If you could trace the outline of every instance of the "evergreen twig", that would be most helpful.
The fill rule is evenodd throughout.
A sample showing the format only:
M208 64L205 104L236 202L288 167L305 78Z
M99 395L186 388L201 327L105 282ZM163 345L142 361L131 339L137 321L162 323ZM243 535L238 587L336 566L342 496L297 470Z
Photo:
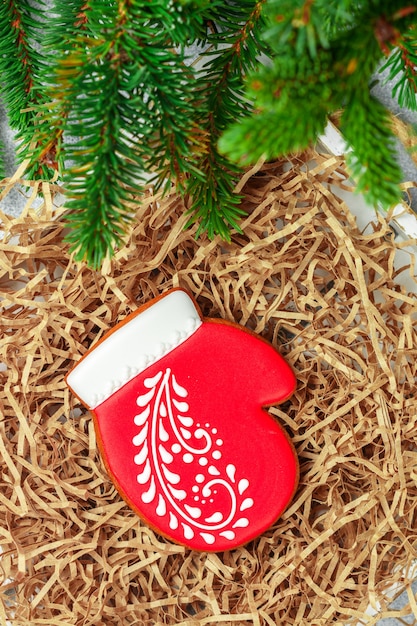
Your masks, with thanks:
M141 191L144 171L155 169L159 174L159 183L165 182L165 178L199 173L192 162L185 159L191 147L188 141L193 110L190 101L195 79L184 63L183 53L173 50L173 40L169 35L180 18L165 11L164 2L108 2L105 7L97 0L90 0L85 15L86 32L78 35L70 52L61 54L57 66L61 84L67 85L57 110L68 143L63 147L66 160L70 163L67 179L69 218L72 231L68 238L78 260L85 259L94 267L98 267L104 257L116 245L120 244L132 215L126 202ZM186 37L187 23L183 33L176 31L178 44Z
M0 68L1 90L10 120L21 144L20 157L31 159L30 176L49 176L57 170L66 187L70 244L78 259L98 268L105 256L122 243L132 214L131 200L141 194L145 175L151 175L156 188L169 189L174 182L189 204L189 224L197 220L200 232L229 238L230 228L239 229L240 197L233 191L242 168L260 158L272 159L306 147L323 131L329 114L342 108L341 129L352 148L347 157L358 186L371 203L390 206L400 198L401 173L395 158L394 136L385 109L370 95L370 81L380 66L394 82L393 94L401 106L417 111L417 5L401 0L179 0L56 0L51 12L43 0L5 0L0 5ZM191 66L187 47L196 43L204 49L202 69Z
M395 159L395 147L389 114L385 108L367 92L358 92L348 102L341 119L341 129L346 141L355 147L346 153L346 160L356 184L357 191L363 193L372 205L379 203L386 207L391 207L399 201L400 195L398 184L401 179L401 170ZM378 155L378 160L368 158L371 150Z
M362 3L346 0L342 3L306 0L270 0L267 11L269 22L265 35L275 54L272 65L262 67L250 75L247 95L257 103L257 110L242 121L232 124L219 141L222 152L236 162L247 165L262 156L271 159L306 147L324 130L328 114L342 108L346 109L343 118L343 131L353 150L349 159L358 188L370 203L383 205L386 209L400 200L401 169L396 165L394 138L382 106L372 99L369 92L371 79L382 59L397 45L398 50L389 60L388 65L395 76L404 69L404 77L399 79L394 91L403 106L416 107L416 78L414 64L417 41L416 32L410 29L411 20L417 20L417 7L398 1L390 2L383 0L377 8L371 3ZM379 169L383 181L379 184L377 173Z
M199 222L199 232L206 230L210 238L219 233L226 240L230 237L229 231L231 226L239 231L238 221L242 214L240 207L240 197L233 192L240 170L219 152L217 144L222 133L231 122L241 119L252 109L244 94L244 81L249 71L253 70L260 53L267 51L267 47L260 37L263 23L262 6L265 0L242 0L238 3L225 3L217 10L211 10L210 21L216 26L206 39L210 49L205 55L206 61L201 69L200 80L201 87L196 96L198 104L199 114L194 120L200 141L193 153L197 166L204 174L204 179L190 178L186 188L192 199L189 224L195 221Z
M413 25L402 37L397 46L380 69L381 72L388 71L386 80L395 80L395 84L392 91L393 95L398 101L401 107L408 109L412 111L417 111L417 25Z
M65 125L72 103L78 96L75 78L83 69L75 65L72 56L79 40L85 32L87 23L88 2L84 0L56 0L44 34L43 48L50 50L50 54L44 63L41 76L42 84L42 100L34 109L36 115L33 126L33 132L30 142L23 143L21 150L21 157L30 159L30 164L26 173L29 178L40 176L50 177L56 170L62 174L65 170L65 158L63 152L63 140ZM68 46L68 42L73 42L73 46Z
M0 65L0 91L7 109L10 125L18 134L18 138L24 142L30 142L34 115L34 106L41 99L42 87L39 79L45 62L42 52L42 30L45 26L44 19L45 6L42 0L38 0L37 7L28 0L4 0L0 5L0 40L1 44Z

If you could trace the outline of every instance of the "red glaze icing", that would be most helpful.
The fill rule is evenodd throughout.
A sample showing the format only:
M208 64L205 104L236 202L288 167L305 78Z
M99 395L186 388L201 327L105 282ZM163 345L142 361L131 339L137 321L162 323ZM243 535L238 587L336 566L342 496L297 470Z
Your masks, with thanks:
M103 457L108 470L119 491L133 509L156 530L172 540L197 550L210 551L228 550L251 540L270 527L290 502L298 482L298 464L293 448L280 426L262 407L282 402L294 392L296 382L293 372L280 355L264 340L234 324L205 319L194 334L115 393L94 410L95 424Z

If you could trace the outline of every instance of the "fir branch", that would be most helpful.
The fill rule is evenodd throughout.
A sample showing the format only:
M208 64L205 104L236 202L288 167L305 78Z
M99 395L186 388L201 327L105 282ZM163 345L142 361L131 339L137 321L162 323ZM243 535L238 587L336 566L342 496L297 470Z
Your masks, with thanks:
M307 146L325 126L326 114L345 106L344 134L356 151L349 158L359 185L372 203L381 200L385 206L394 200L398 174L393 156L393 139L386 116L369 95L369 81L382 57L389 56L385 66L397 81L393 92L403 106L416 109L417 6L402 0L356 1L352 0L142 0L56 0L50 19L43 0L5 0L0 7L0 69L7 108L24 146L21 156L31 155L35 175L50 175L50 168L61 170L67 183L71 247L79 260L85 259L96 268L115 245L121 245L130 217L130 199L142 190L143 171L153 172L156 187L169 188L174 179L181 194L191 198L190 222L199 221L199 229L228 238L230 227L238 228L240 199L233 191L242 167L262 156L269 159ZM210 46L203 69L197 75L186 57L186 47L194 42ZM383 181L376 179L382 168Z
M90 27L88 16L91 3L87 0L56 0L52 13L54 17L49 21L44 43L46 48L55 52L42 74L45 103L38 108L38 119L31 144L21 156L29 156L37 171L28 170L33 174L48 175L48 168L63 170L62 144L66 120L73 101L76 97L76 75L82 71L73 50L87 43L83 38L83 32L88 37L88 41L99 40L102 36L99 29ZM151 20L160 20L159 30L169 32L174 38L167 45L184 45L198 30L202 32L203 27L203 11L207 4L207 0L193 0L185 2L178 2L175 11L168 12L165 1L154 2L151 11L143 5L136 9L136 15L142 11L143 22ZM166 145L171 147L160 177L165 183L168 177L190 169L178 164L180 160L177 147L181 142L174 124L165 118ZM182 89L181 78L174 68L166 68L175 74L171 83L172 89L179 93ZM120 14L125 16L120 20L129 28L130 14L121 2ZM160 165L155 155L153 160ZM68 41L74 44L68 47ZM164 93L160 99L164 102Z
M42 1L38 2L39 8L35 7L29 0L4 0L0 5L0 32L1 50L0 59L1 93L5 102L11 127L18 132L18 137L24 141L29 141L31 134L31 125L35 114L32 107L40 100L41 86L39 80L39 76L44 63L44 59L41 49L41 30L44 5Z
M351 95L342 115L341 120L341 131L352 149L347 152L346 159L358 192L362 192L367 201L374 206L381 204L385 208L389 208L400 202L401 194L399 185L402 179L402 172L396 160L395 138L391 129L389 113L380 103L367 92L362 91Z
M314 58L318 47L327 47L328 43L321 12L314 3L314 0L270 0L266 6L266 16L268 20L268 27L263 35L277 54L288 46L292 47L297 55L301 56L306 50Z
M336 39L342 32L345 33L356 26L359 7L357 0L328 0L325 2L318 2L318 7L322 16L322 23L328 42Z
M185 191L192 197L189 225L197 221L199 225L198 233L207 231L209 237L219 234L226 239L230 238L229 231L231 227L239 230L238 222L243 213L239 207L241 199L233 192L239 175L239 169L219 153L217 145L218 139L228 124L235 120L242 119L251 107L244 95L244 77L253 68L260 53L268 49L262 41L260 34L263 23L262 8L264 1L244 0L238 3L226 2L219 8L213 6L210 17L217 27L207 40L212 49L206 53L207 61L202 68L200 76L201 87L196 95L196 104L195 129L198 139L193 155L197 167L204 175L203 182L195 177L189 178Z
M331 64L331 55L323 50L320 55L313 60L307 57L284 60L277 56L273 66L263 67L251 77L248 90L248 97L257 102L258 108L252 115L247 116L238 123L230 126L223 134L219 141L219 150L241 165L249 165L261 158L269 160L304 149L316 139L317 135L323 131L326 124L328 111L332 106L334 94L329 87L334 76Z
M401 107L406 108L413 111L417 111L417 25L405 32L396 43L396 47L385 63L380 67L380 72L388 71L386 82L392 80L396 81L392 90L393 97L397 99Z
M162 28L167 29L171 36L174 45L181 46L185 46L198 43L206 40L206 23L210 18L212 10L223 4L223 0L172 0L171 5L165 1L160 2L161 9L157 17L160 21Z
M86 14L88 7L86 0L55 0L51 16L45 29L44 40L44 49L50 52L40 74L40 81L43 87L42 100L34 109L36 116L33 122L33 132L30 143L23 144L19 152L21 159L28 158L30 162L26 172L28 178L44 177L49 178L57 171L61 174L65 171L63 148L63 135L70 108L70 102L77 97L75 82L75 76L81 73L83 67L76 64L85 60L74 52L88 25ZM74 42L75 46L68 46L68 42Z
M134 152L129 140L120 131L122 113L118 96L118 74L104 65L100 73L96 70L84 76L82 83L84 97L76 101L70 113L66 127L67 136L72 139L66 151L67 157L76 163L69 170L67 190L69 200L67 204L69 211L67 220L72 229L67 239L76 253L76 260L86 260L94 268L98 268L111 249L121 243L130 216L126 204L133 190L138 188L138 182L143 164L140 158L133 160ZM129 153L130 164L126 164L125 153ZM88 127L85 126L86 115L89 119Z
M66 159L73 163L68 176L68 190L72 198L68 204L70 210L69 219L72 230L69 240L78 260L86 259L96 268L114 246L120 244L130 217L126 202L140 192L144 170L152 168L159 172L160 185L164 175L174 173L184 175L197 172L192 160L186 160L191 148L189 140L193 109L190 99L196 84L180 53L173 51L168 19L172 17L172 29L177 18L164 11L165 2L108 2L103 12L103 4L97 0L90 0L88 4L88 36L79 38L78 49L70 53L71 63L68 58L63 59L60 66L71 84L66 104L69 108L69 115L64 124L66 136L71 139L65 147ZM72 99L77 90L83 96ZM81 73L76 73L75 68L82 68ZM164 169L167 161L171 170ZM67 67L74 68L73 75Z
M331 37L321 37L317 24L324 8L323 2L297 1L295 10L292 2L271 0L268 16L275 21L273 27L266 30L267 40L277 53L272 65L263 67L249 77L247 95L257 106L257 110L238 124L232 124L223 135L219 143L222 152L241 164L253 163L260 157L271 159L308 147L324 129L328 114L346 106L343 118L345 136L354 150L348 158L359 188L370 203L378 202L386 208L399 199L400 168L396 165L392 133L390 132L384 108L372 99L369 92L370 79L384 52L384 45L391 42L391 29L383 40L379 31L379 19L368 5L359 4L344 29L339 22L340 32ZM395 3L390 3L390 20L409 20L409 11L406 16ZM307 28L312 27L310 43ZM379 169L383 180L379 181L378 173Z
M236 162L245 165L255 162L260 158L270 160L286 154L304 149L316 139L317 135L323 131L326 124L328 111L339 108L341 96L331 87L343 77L333 67L334 60L332 52L323 49L316 52L313 59L308 53L301 56L277 56L272 65L263 66L249 77L247 97L256 103L257 107L256 111L237 123L232 123L219 140L220 151Z

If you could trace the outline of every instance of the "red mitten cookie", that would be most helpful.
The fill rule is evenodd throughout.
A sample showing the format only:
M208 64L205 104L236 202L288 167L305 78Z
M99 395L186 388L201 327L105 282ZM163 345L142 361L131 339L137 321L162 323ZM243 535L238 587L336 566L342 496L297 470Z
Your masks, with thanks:
M87 353L67 377L69 387L93 413L100 448L108 471L121 494L133 509L156 530L174 541L198 550L221 551L246 543L266 530L286 508L296 488L298 477L298 463L291 444L278 424L262 407L282 402L294 392L296 382L290 367L268 343L235 324L201 317L192 299L183 290L172 290L140 309L118 325Z

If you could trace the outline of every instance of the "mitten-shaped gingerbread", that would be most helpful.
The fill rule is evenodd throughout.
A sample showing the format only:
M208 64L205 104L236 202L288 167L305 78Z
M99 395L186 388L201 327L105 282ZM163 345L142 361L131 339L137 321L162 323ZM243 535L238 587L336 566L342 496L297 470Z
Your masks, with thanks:
M272 346L259 337L235 324L213 319L202 318L195 303L185 291L179 289L170 291L140 309L110 331L94 348L89 350L67 377L68 386L92 412L101 452L108 471L120 493L141 518L159 532L174 541L198 550L223 551L248 542L266 530L280 515L289 503L297 485L298 465L292 446L283 430L263 407L285 401L293 392L296 384L292 370Z

